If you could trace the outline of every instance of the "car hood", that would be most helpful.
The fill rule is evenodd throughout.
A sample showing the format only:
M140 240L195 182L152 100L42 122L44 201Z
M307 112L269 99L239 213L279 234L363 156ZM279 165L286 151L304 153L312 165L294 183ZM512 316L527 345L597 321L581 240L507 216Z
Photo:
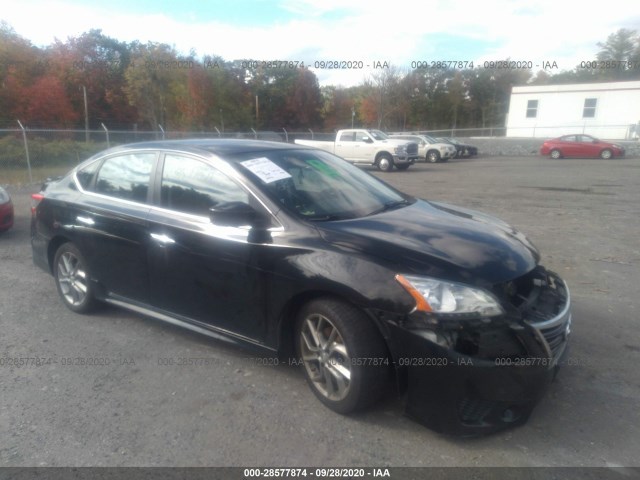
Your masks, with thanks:
M386 140L381 140L378 142L385 144L393 145L398 146L406 145L412 143L417 143L408 140L396 139L384 139Z
M412 205L363 218L317 224L324 239L334 245L365 256L387 261L399 273L413 273L483 286L493 285L517 278L535 267L540 257L536 248L522 233L498 219L478 212L440 203L418 200Z

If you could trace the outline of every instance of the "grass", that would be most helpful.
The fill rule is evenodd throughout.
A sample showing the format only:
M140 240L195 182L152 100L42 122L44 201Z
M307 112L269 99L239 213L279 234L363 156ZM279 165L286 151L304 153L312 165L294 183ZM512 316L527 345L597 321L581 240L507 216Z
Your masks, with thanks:
M0 185L22 185L29 184L29 176L27 168L22 169L8 168L0 168ZM65 174L67 172L78 163L74 163L70 165L45 166L32 168L32 173L33 183L40 183L48 177L53 177Z

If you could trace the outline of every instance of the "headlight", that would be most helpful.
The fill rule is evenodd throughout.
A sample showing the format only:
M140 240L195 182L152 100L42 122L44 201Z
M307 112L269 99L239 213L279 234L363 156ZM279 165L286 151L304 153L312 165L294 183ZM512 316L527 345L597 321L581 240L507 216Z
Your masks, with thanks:
M397 146L395 149L395 153L397 154L401 154L405 152L406 150L406 145L400 145L402 146Z
M486 317L500 315L505 312L496 299L489 293L480 289L457 283L444 281L426 277L398 274L395 278L416 301L416 311L430 312L442 314L475 314Z

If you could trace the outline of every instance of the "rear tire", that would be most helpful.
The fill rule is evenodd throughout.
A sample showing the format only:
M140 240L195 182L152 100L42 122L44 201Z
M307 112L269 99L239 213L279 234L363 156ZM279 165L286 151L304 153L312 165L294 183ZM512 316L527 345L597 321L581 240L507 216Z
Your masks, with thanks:
M436 163L442 160L441 159L439 152L434 150L430 150L427 154L426 158L429 163Z
M561 154L560 150L556 149L552 149L550 153L550 158L554 159L558 159L562 158L562 154Z
M295 341L298 358L302 360L304 372L312 391L323 404L332 410L344 414L363 409L377 402L388 385L390 370L386 345L377 328L363 312L347 303L329 298L324 298L311 301L300 311L297 322Z
M97 303L94 297L90 281L90 276L87 269L87 264L83 256L79 250L74 244L69 242L61 245L56 252L54 259L53 269L53 273L59 295L66 307L77 313L87 313L94 309Z

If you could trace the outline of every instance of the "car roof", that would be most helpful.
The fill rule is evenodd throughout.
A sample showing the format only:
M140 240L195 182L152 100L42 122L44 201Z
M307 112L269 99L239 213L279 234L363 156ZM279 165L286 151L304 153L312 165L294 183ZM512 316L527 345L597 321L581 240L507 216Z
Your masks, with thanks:
M246 139L227 139L209 138L203 139L192 139L168 140L148 141L128 144L119 146L100 152L99 156L125 151L141 149L177 150L200 154L212 154L226 158L231 155L248 153L281 150L289 150L312 149L309 147L280 142Z

